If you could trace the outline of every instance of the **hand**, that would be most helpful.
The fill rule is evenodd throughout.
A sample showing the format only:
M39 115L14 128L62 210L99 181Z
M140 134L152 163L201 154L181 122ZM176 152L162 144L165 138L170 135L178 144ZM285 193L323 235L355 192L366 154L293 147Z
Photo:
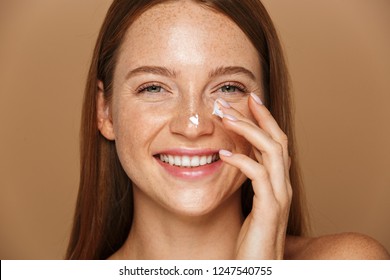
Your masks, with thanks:
M240 231L237 242L235 255L237 259L283 259L287 225L292 194L292 190L289 175L288 139L268 110L264 105L258 103L252 93L249 102L249 107L257 123L255 123L241 114L233 108L223 108L224 117L223 122L226 128L246 138L253 146L253 159L245 155L231 153L227 151L220 151L220 158L225 162L241 170L252 182L254 193L252 210L244 222Z

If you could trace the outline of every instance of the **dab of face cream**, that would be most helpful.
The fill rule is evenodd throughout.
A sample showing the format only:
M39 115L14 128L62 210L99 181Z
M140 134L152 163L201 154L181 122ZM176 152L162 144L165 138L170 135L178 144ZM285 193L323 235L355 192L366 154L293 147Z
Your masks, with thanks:
M199 118L198 114L195 115L190 117L189 119L191 123L197 127L198 127L199 123Z
M223 113L220 108L218 103L216 99L214 102L214 105L212 114L221 117L219 118L223 118Z

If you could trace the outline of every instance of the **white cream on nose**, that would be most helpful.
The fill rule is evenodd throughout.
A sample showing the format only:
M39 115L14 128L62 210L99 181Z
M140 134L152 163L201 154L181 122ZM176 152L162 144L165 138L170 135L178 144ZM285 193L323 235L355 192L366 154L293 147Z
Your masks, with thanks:
M194 127L198 127L199 123L199 118L198 114L194 114L196 115L191 116L189 119L192 124L196 126Z
M220 108L217 100L215 100L214 103L213 110L212 114L217 116L221 118L224 118L223 113ZM199 115L197 114L194 115L189 118L189 120L190 122L197 127L198 127L199 123Z

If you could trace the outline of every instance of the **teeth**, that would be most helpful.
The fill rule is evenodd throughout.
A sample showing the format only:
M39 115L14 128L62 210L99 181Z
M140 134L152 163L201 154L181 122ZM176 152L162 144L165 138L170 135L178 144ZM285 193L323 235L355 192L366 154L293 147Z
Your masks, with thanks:
M182 156L181 165L181 166L186 167L190 167L191 165L191 161L189 156Z
M170 155L168 157L169 160L168 161L164 161L167 162L172 165L174 165L174 157Z
M191 166L195 167L200 165L200 161L199 156L195 156L191 158Z
M159 157L161 161L168 163L171 165L190 168L191 167L203 166L204 165L209 164L218 160L219 160L219 155L217 154L211 155L205 156L207 155L199 156L187 156L189 155L182 156L174 155L176 156L170 155L160 154Z
M181 157L179 156L174 156L174 165L179 166L181 166Z
M205 156L201 156L199 160L199 165L203 165L207 164L207 157Z

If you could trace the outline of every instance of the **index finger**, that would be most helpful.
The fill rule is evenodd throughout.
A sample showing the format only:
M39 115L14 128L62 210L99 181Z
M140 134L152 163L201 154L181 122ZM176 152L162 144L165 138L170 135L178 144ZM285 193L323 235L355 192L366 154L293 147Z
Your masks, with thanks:
M251 93L249 100L249 107L255 119L260 127L269 134L272 139L273 139L281 145L283 150L283 159L285 167L286 173L288 173L289 167L288 139L287 135L283 132L279 125L268 109L263 105L259 97L255 93ZM287 176L290 174L286 174Z

